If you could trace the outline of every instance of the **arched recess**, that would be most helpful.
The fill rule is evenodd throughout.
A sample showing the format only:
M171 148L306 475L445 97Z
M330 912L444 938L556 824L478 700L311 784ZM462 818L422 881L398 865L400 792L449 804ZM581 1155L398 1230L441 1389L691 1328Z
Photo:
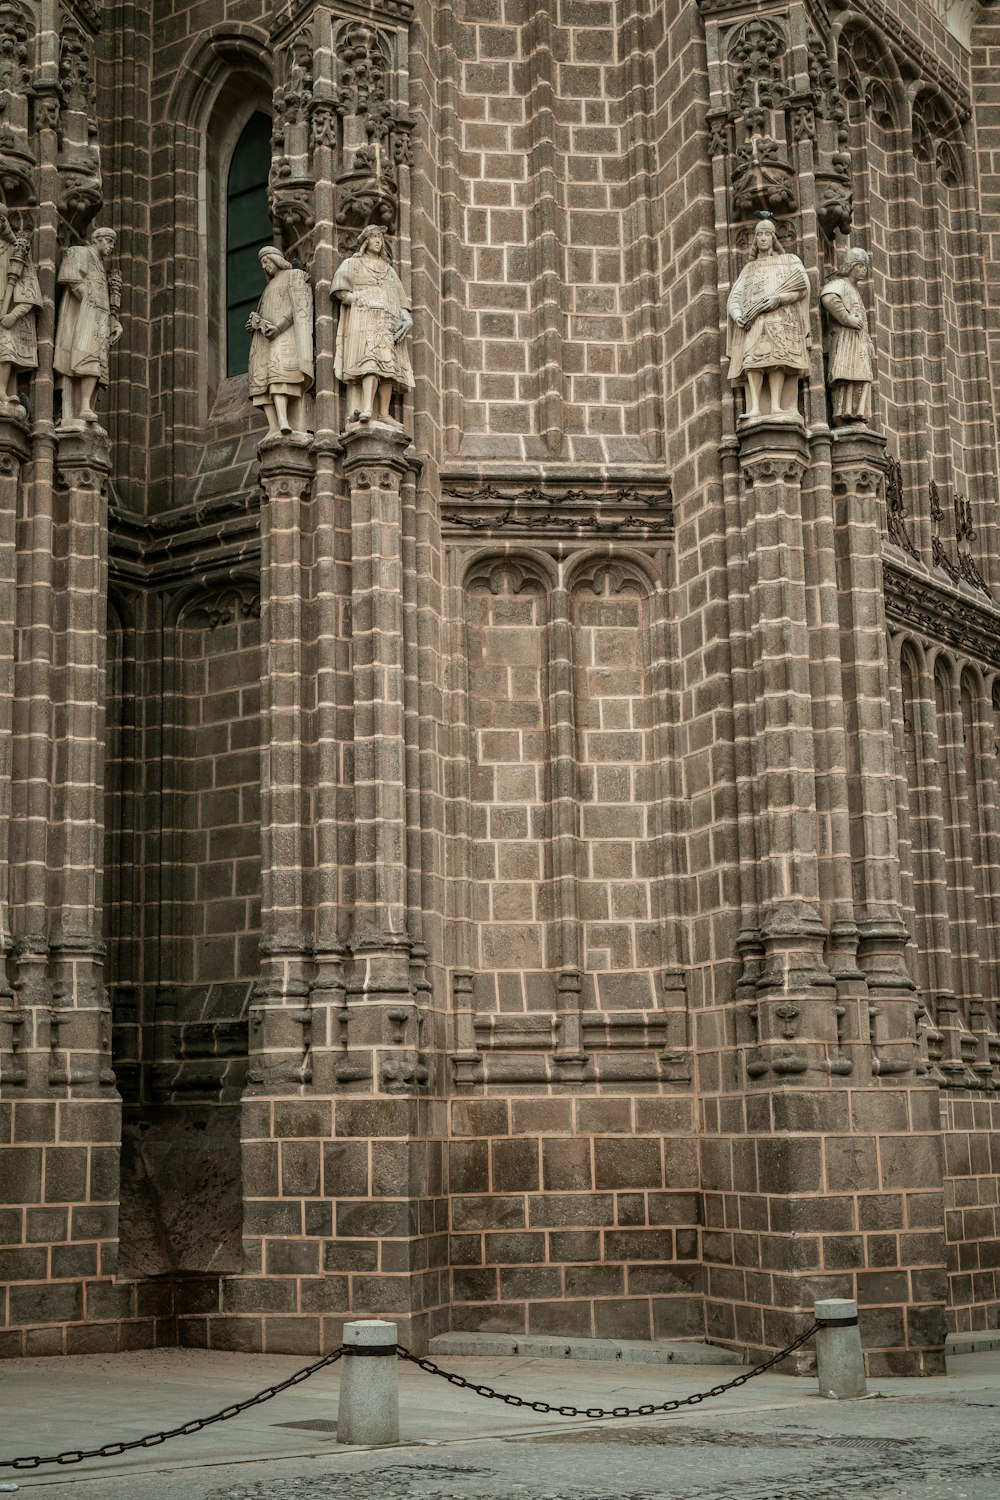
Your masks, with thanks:
M852 15L839 32L837 43L839 76L846 103L854 211L850 242L867 250L871 263L870 290L864 293L872 308L872 330L877 349L877 422L890 438L890 450L902 461L908 494L920 483L917 469L922 440L914 417L921 379L921 363L912 353L914 311L909 290L914 275L911 236L899 231L900 222L916 221L906 95L898 64L889 43L861 17ZM929 528L926 517L916 516L916 524L924 526L918 540L929 551Z
M658 653L654 637L654 586L644 567L629 558L590 555L576 564L567 578L572 645L576 777L575 876L577 885L585 1003L600 1008L656 1008L661 972L668 960L664 935L667 901L664 889L666 868L659 813L665 799L661 708L666 698L652 689Z
M205 422L226 396L236 400L243 385L229 391L225 379L225 196L230 160L241 134L254 112L272 113L272 61L267 32L250 24L223 22L202 34L178 68L176 83L153 127L154 150L168 168L153 178L153 265L162 269L154 282L151 310L155 351L159 351L159 402L166 455L153 468L161 474L162 504L171 503L173 484L193 471L203 442Z
M912 152L917 214L913 229L915 267L914 304L920 309L916 344L925 372L927 477L938 484L943 499L936 532L952 565L958 565L961 550L968 550L994 586L1000 577L997 557L995 453L984 328L981 245L973 164L962 123L950 100L932 85L917 88L912 99ZM963 534L963 518L951 499L957 495L971 500L973 535Z
M529 553L480 554L467 565L462 580L464 655L467 665L467 726L468 788L464 834L468 902L463 961L473 977L473 1008L477 1013L554 1012L550 726L550 622L551 564Z

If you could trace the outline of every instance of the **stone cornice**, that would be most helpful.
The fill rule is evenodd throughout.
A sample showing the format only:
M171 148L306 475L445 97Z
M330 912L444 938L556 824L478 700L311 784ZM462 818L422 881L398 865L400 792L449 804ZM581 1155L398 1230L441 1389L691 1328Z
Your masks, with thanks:
M967 592L950 587L889 560L884 561L884 586L886 613L891 624L908 628L936 641L964 652L1000 669L1000 605L991 605Z
M137 586L154 587L170 586L219 566L259 556L259 491L253 490L248 497L225 496L147 519L112 501L109 516L109 562L112 576Z
M591 536L672 537L674 525L672 489L668 475L646 476L633 485L576 474L559 480L550 477L533 483L512 476L484 478L445 476L442 482L442 525L452 533L497 533L584 537Z

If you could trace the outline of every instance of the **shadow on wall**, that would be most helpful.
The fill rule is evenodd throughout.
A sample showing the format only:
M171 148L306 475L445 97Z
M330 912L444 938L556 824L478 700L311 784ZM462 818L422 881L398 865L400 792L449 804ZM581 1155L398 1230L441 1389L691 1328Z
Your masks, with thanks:
M146 1118L124 1121L122 1142L119 1276L128 1280L181 1272L224 1272L240 1270L242 1225L242 1186L238 1105L189 1104L183 1107L165 1106L146 1111Z

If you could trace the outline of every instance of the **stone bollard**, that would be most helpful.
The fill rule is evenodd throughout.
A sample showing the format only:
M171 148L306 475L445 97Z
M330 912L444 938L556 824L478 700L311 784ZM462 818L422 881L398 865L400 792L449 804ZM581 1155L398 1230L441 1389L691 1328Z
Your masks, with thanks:
M372 1319L349 1322L344 1325L337 1427L337 1441L341 1443L380 1446L397 1443L399 1439L397 1325L393 1322Z
M861 1342L856 1301L846 1299L829 1299L814 1302L814 1315L820 1326L815 1337L819 1393L822 1397L841 1400L860 1398L867 1394L863 1349Z

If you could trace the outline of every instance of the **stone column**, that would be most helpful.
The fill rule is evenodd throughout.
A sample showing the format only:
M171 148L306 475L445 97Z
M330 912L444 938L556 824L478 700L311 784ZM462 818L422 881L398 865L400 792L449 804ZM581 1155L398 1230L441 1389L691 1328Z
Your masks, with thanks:
M12 954L13 896L11 876L12 788L17 584L15 548L18 494L22 468L29 451L23 423L9 416L0 416L0 867L0 1091L4 1094L27 1083L25 1048L30 1036L27 1013L15 1000L8 973L8 962Z
M847 427L834 431L832 446L832 478L836 524L837 580L840 602L844 697L846 705L852 823L852 865L859 940L858 961L868 983L874 1074L882 1077L912 1074L917 1065L916 988L906 969L904 955L907 933L903 922L899 870L894 751L878 505L878 492L884 470L885 437L865 427ZM860 1036L868 1037L867 1016Z
M261 551L262 707L261 798L262 877L261 962L250 1014L249 1095L294 1092L308 1079L310 944L305 906L305 827L303 756L307 737L304 672L306 583L303 561L303 512L310 499L314 470L310 438L293 435L265 438L260 445L260 474L263 493Z
M753 779L759 873L761 966L756 986L757 1046L751 1050L747 1071L752 1080L794 1079L807 1073L828 1072L839 1060L834 983L823 957L827 934L820 907L809 639L804 572L801 487L809 458L804 436L798 424L764 421L746 427L740 439L740 464L747 495L751 676L755 706Z
M383 425L347 432L343 468L349 484L352 525L351 633L353 658L354 712L353 756L354 830L353 911L347 1021L352 1053L360 1046L370 1050L373 1087L392 1081L405 1090L422 1067L415 1054L417 1021L410 982L411 937L406 928L406 836L403 656L401 482L406 470L407 435ZM379 1054L387 1039L387 1024L393 1038L403 1031L410 1056Z
M107 483L110 467L107 439L101 428L59 430L58 435L55 512L53 734L54 744L53 810L49 855L49 887L54 916L50 931L50 970L52 989L50 1083L69 1086L75 1095L117 1096L111 1062L111 1012L103 981L103 919L104 737L107 604ZM117 1128L109 1124L105 1139L117 1139Z

